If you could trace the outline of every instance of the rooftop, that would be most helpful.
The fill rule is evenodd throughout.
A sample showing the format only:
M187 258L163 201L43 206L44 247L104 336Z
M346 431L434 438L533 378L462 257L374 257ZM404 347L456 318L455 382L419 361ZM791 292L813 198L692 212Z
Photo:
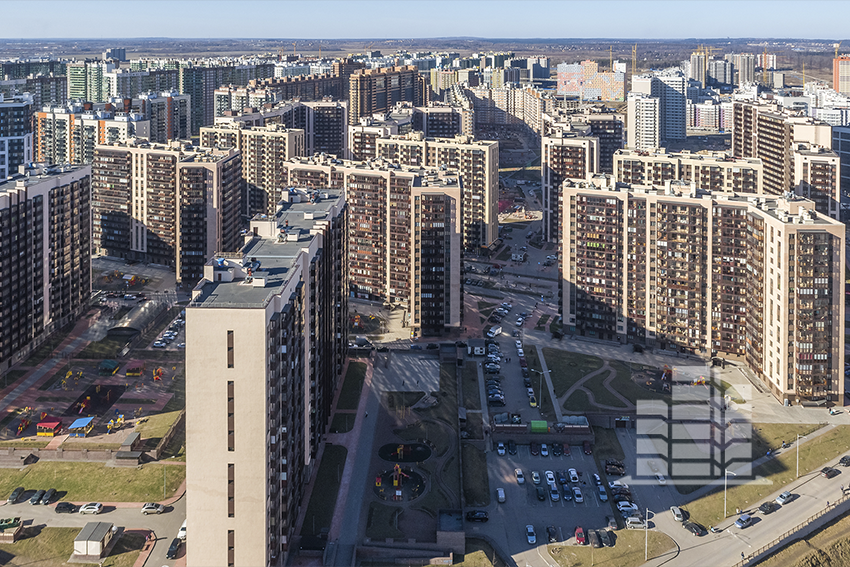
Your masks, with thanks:
M258 308L265 307L273 295L280 294L293 276L296 258L314 237L311 233L317 222L336 216L344 205L343 193L336 191L321 191L291 188L274 216L256 215L251 221L251 231L246 231L246 244L239 253L219 253L205 265L205 276L193 291L191 307Z
M83 170L90 171L91 165L49 165L45 163L34 163L27 167L23 166L19 166L19 172L10 176L5 180L0 181L0 194L16 188L27 187L39 184L51 177L57 177L72 172Z

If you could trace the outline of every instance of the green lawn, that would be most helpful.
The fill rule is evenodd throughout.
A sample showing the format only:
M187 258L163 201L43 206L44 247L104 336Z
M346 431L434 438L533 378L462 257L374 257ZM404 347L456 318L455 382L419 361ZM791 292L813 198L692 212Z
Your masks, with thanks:
M466 537L465 552L462 562L454 563L454 567L507 567L507 565L499 555L495 553L494 548L486 541L482 539Z
M796 438L797 434L804 436L814 432L823 427L825 424L795 424L767 423L752 423L753 443L753 455L760 456L766 454L767 450L773 450L781 447L783 441L790 443L796 442ZM804 443L801 447L801 456L802 454L802 447L805 447L805 440L800 441Z
M623 402L612 393L612 391L604 386L604 380L609 376L609 371L605 371L584 383L582 386L592 393L595 401L599 404L621 408L627 407ZM611 383L612 390L618 387L614 385L617 380L615 376Z
M550 554L560 567L577 567L581 566L608 567L630 567L643 564L645 556L645 539L648 535L648 552L649 558L657 557L675 546L674 541L666 534L650 529L645 535L644 530L620 530L615 532L616 546L609 548L593 549L589 546L576 546L570 545L562 546L555 544L549 545ZM538 538L545 538L545 533L538 532ZM555 548L560 548L558 553L553 553Z
M792 450L781 454L776 458L770 460L755 469L755 474L766 478L770 482L766 483L749 482L741 485L729 485L727 495L728 501L727 512L730 516L734 515L736 508L752 511L757 502L795 480L796 472L796 451ZM839 426L834 429L815 438L801 445L799 451L799 459L801 479L806 475L821 468L825 462L850 449L850 426ZM694 520L705 525L716 525L723 519L723 488L721 484L715 491L682 507L693 516ZM762 430L772 428L774 424L771 424Z
M355 422L356 416L354 413L336 413L333 418L330 428L330 433L346 433L352 430Z
M165 435L180 415L180 411L172 411L170 412L157 414L149 416L144 423L137 424L135 430L145 442L145 450L153 450Z
M585 412L590 404L589 399L583 390L577 390L564 402L563 409L570 412Z
M460 470L460 461L458 455L453 455L444 462L439 477L443 484L451 491L458 505L460 504L461 487Z
M77 358L84 359L116 359L121 351L127 344L126 340L107 337L91 343L74 356Z
M28 526L23 528L21 536L23 538L12 544L0 544L0 560L4 564L32 567L53 567L57 565L65 565L67 560L73 552L73 541L80 532L80 528L50 528L42 526Z
M477 363L473 361L469 361L464 365L462 376L463 399L464 407L468 410L480 410L481 406L480 387L478 379Z
M760 567L817 567L850 565L850 547L847 536L850 531L850 517L845 515L816 530L811 534L789 544L756 565Z
M556 397L562 396L568 389L585 375L602 367L603 361L599 357L544 347L543 352L548 368L552 371L550 375L552 380Z
M373 501L369 506L369 510L367 519L366 536L374 540L383 542L387 538L402 538L406 535L397 528L397 516L401 513L402 509L398 507L394 507L382 504Z
M97 501L132 502L158 501L163 499L163 481L165 476L166 496L172 496L185 478L185 467L163 465L156 463L144 464L137 468L124 468L108 467L104 463L76 462L54 462L40 461L22 470L8 469L0 477L0 495L10 493L17 486L33 487L50 486L64 493L62 500L77 502L93 502ZM167 469L164 476L163 467Z
M489 506L490 502L490 492L486 458L485 453L470 443L462 443L463 470L463 489L466 506L478 506L482 507Z
M624 452L614 429L608 429L600 427L593 427L595 439L594 448L594 454L601 462L611 458L619 460L625 459Z
M469 434L471 439L483 439L483 418L481 413L472 413L467 416L466 430Z
M28 438L6 440L4 441L0 441L0 448L18 447L35 448L45 448L50 441L44 437L26 437Z
M539 319L536 325L536 330L545 330L545 326L548 321L551 317L547 314L543 314Z
M497 304L485 301L479 300L477 303L479 313L486 318L490 316L493 312L497 306Z
M661 399L670 400L670 395L656 392L649 390L638 385L631 379L631 371L636 372L645 369L650 369L651 367L636 364L632 364L630 369L629 364L613 360L608 363L616 371L616 375L610 384L610 386L634 404L639 399Z
M449 447L449 435L444 425L439 423L424 421L420 421L403 429L394 430L394 433L403 440L408 441L414 441L418 439L425 439L434 445L434 449L436 456L441 456L445 454Z
M330 528L339 489L341 477L347 456L347 449L340 445L326 444L316 477L314 486L322 488L312 492L301 531L302 535L319 535L322 528Z
M557 319L553 318L550 324L549 325L549 332L552 333L558 332L562 331L562 326L558 321Z
M367 363L350 361L338 400L337 409L353 410L357 409L367 370Z

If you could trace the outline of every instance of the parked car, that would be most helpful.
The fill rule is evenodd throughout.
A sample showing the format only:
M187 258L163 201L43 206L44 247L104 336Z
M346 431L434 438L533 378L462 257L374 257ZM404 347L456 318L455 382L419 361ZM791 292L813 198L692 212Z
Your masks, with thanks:
M563 454L563 444L559 443L552 443L552 455L556 457L564 455Z
M409 346L410 350L422 350L422 346L417 344L413 344Z
M541 484L541 479L540 474L536 471L532 471L532 480L535 485L537 485Z
M582 503L583 501L583 497L581 491L579 487L573 487L572 489L574 498L576 503Z
M548 539L549 544L550 543L557 543L558 539L557 536L557 532L554 526L551 525L546 527Z
M485 364L484 370L488 373L499 373L501 369L500 366L501 365L490 363L486 365Z
M553 472L553 471L548 470L544 472L544 476L546 477L547 484L554 484L555 482L555 476Z
M775 500L776 504L784 505L792 500L793 496L789 491L785 491L778 496Z
M59 502L55 508L55 513L75 513L77 509L73 503L67 502Z
M538 500L543 501L545 501L546 497L546 492L542 486L537 486L536 488L536 492Z
M174 538L171 543L167 551L166 556L167 559L176 559L179 553L182 543L182 541L178 538Z
M592 473L592 479L595 485L600 486L602 485L602 483L601 479L598 474L594 473L593 475Z
M487 511L483 510L472 510L466 513L466 520L472 522L488 522L489 518Z
M529 545L536 545L536 534L533 525L526 525L526 535Z
M583 443L583 448L584 454L589 455L593 454L592 453L592 449L591 445L589 441L585 440Z
M611 529L616 530L618 529L618 525L617 520L615 516L606 516L606 525Z
M850 466L850 455L844 455L846 456L842 456L839 462L840 465L846 467Z
M553 502L557 502L560 498L560 494L555 484L551 483L550 485L549 483L549 490L550 498Z
M580 545L586 545L586 540L584 531L582 527L578 526L575 531L575 535L576 543Z
M828 479L832 478L838 475L839 471L838 470L831 467L824 467L821 471L822 476L823 476Z
M178 529L178 534L177 536L180 540L185 542L187 537L187 524L186 520L184 520L179 530Z
M56 489L50 488L44 494L39 504L46 505L50 504L56 493Z
M666 485L666 478L661 474L655 474L655 477L658 483L662 485Z
M620 512L628 512L630 513L639 511L639 508L634 503L628 502L617 502L617 507Z
M159 340L155 342L154 341L153 346L155 348L166 348L167 344L164 342Z
M701 536L707 533L703 526L695 522L688 521L682 524L685 529L689 531L695 536Z
M600 485L601 486L597 486L600 501L603 502L607 502L608 500L608 496L605 487Z
M740 529L743 529L751 525L752 521L752 517L747 514L743 514L735 521L734 525Z
M767 515L779 508L780 506L773 501L769 501L764 503L759 506L759 510L762 514Z
M517 350L517 356L520 357L524 357L524 350L520 348L518 349Z
M44 490L39 490L35 492L35 493L30 499L29 503L32 505L38 505L45 494L47 492Z
M576 469L572 468L570 468L569 470L568 468L568 473L570 482L576 483L579 482L579 478Z
M102 512L103 506L101 503L90 503L84 505L80 507L79 512L81 514L98 514Z
M671 512L675 521L679 522L683 522L684 521L684 517L682 513L680 508L676 506L672 506L670 509Z
M508 453L511 455L516 455L517 453L517 448L516 444L513 440L509 440L508 443Z
M613 547L613 539L609 531L605 529L600 529L602 530L597 530L598 535L601 543L604 547ZM616 520L615 523L616 526Z
M540 445L535 442L531 442L530 445L530 451L531 455L535 456L539 455L540 450L539 446Z
M521 349L522 349L522 341L518 340L516 340L515 343L515 345L518 350Z
M530 397L529 398L529 403L530 407L535 408L537 407L537 402L536 397L532 396Z
M14 489L8 498L7 503L11 504L15 504L25 491L24 487L18 487Z
M587 535L588 540L592 548L601 548L602 544L598 534L596 530L588 530Z
M557 474L558 482L563 485L567 485L568 484L568 480L564 471L558 471Z
M147 515L152 513L155 514L161 514L166 508L162 505L157 503L149 502L144 504L141 510L143 515Z
M646 525L644 521L640 518L635 516L626 517L625 524L626 529L645 529Z
M496 491L497 497L497 501L500 503L504 503L506 499L505 496L505 492L504 488L497 488Z
M515 474L517 482L517 484L524 484L525 480L524 475L521 469L517 468L515 470Z
M548 445L544 443L542 444L541 445L541 456L546 457L550 456L549 455Z

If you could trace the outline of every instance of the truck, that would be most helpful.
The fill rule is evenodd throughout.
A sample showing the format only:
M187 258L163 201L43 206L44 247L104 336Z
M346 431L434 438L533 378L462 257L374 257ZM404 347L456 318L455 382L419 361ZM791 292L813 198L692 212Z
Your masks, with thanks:
M495 326L491 327L487 334L488 338L494 338L502 333L502 327L497 325L498 326Z

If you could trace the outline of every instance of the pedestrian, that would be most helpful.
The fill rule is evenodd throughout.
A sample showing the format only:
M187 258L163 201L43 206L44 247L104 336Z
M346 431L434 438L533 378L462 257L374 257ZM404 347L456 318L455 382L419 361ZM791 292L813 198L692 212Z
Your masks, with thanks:
M829 505L829 501L826 501L826 506L828 509Z
M368 412L369 411L365 412L365 417L368 417Z
M745 555L744 552L741 552L741 557L743 561L745 559Z

